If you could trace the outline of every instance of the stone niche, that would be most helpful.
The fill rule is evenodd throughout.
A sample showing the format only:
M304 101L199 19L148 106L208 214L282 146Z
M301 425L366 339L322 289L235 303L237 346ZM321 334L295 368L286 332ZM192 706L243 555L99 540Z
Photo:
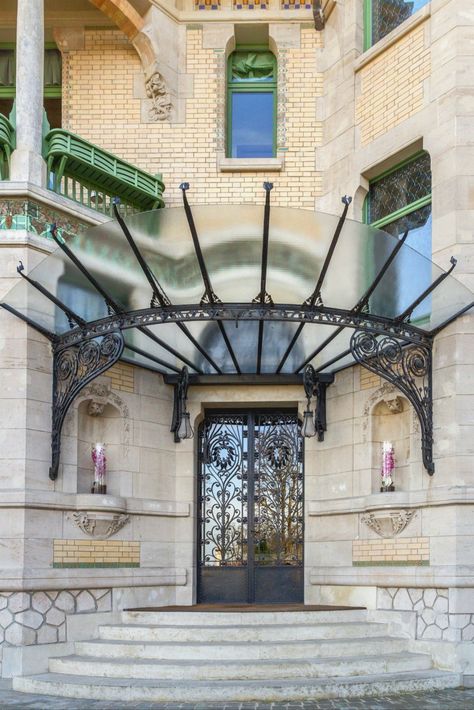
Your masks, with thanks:
M126 414L118 401L111 400L110 392L105 389L96 387L79 405L77 411L77 493L90 493L93 479L93 464L91 456L92 447L97 442L103 442L106 448L107 466L106 482L108 495L123 496L130 495L128 489L131 485L130 478L130 473L125 470L124 463L127 458L126 453L129 427Z
M385 392L372 408L370 415L371 447L372 492L376 493L380 491L381 479L382 445L384 441L389 441L393 444L395 460L394 483L397 490L408 490L409 466L411 455L411 427L412 415L410 403L403 397L394 392Z

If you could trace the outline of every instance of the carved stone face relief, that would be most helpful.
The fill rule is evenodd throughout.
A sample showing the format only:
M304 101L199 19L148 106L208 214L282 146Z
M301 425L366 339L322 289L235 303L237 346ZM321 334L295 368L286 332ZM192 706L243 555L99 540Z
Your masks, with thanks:
M147 97L152 100L152 105L149 111L149 116L152 121L163 121L169 118L172 107L171 99L165 82L161 74L156 70L146 81L145 86Z

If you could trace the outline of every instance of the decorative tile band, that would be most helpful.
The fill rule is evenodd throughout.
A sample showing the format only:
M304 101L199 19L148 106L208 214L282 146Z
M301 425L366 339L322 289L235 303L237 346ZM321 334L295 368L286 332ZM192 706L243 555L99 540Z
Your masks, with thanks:
M54 540L53 555L53 568L103 568L140 567L140 543L127 541L95 540Z
M353 540L352 561L353 566L424 566L429 565L429 538L424 537L404 538L396 538L365 540Z

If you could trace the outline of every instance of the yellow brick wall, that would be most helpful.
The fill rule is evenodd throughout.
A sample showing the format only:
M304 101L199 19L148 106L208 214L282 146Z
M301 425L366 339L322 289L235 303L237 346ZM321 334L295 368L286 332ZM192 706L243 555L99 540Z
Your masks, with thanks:
M73 568L82 567L140 567L140 543L127 541L97 540L67 540L55 539L53 546L53 567Z
M360 138L363 146L399 124L422 108L424 100L424 81L430 75L430 51L425 45L425 22L405 36L360 70L360 95L356 102L356 123L360 129Z
M133 393L134 391L134 375L135 369L134 367L124 363L117 363L104 374L111 379L111 385L112 389Z
M366 540L354 540L352 553L354 566L388 566L393 565L398 566L425 565L429 565L429 538L425 537L415 537L411 538L376 539Z
M321 142L322 128L315 116L316 97L322 95L322 76L316 74L316 51L320 38L313 28L301 29L301 48L287 50L286 135L285 169L280 173L220 173L217 168L217 129L219 112L218 91L218 66L222 53L202 48L202 30L188 28L187 33L187 72L194 76L194 97L186 100L186 122L181 124L158 123L140 123L141 99L134 98L134 78L143 73L138 56L122 32L93 29L85 30L85 50L64 55L63 124L65 128L135 164L151 173L161 172L166 186L166 205L181 204L179 185L186 178L191 184L191 203L264 202L262 184L265 178L275 181L272 204L313 209L315 197L321 189L321 176L315 169L315 147Z
M361 390L368 389L376 388L381 386L381 378L377 375L366 369L362 367L359 367L359 374L360 388Z

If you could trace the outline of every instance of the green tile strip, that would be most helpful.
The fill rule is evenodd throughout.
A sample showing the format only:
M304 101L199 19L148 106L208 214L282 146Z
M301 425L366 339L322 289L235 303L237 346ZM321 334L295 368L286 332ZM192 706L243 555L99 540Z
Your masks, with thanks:
M136 568L140 567L140 563L136 562L116 563L75 563L63 562L65 563L53 562L53 568L95 568L99 569L104 568Z
M417 566L430 566L429 560L409 560L405 561L353 561L352 566L361 567L394 567Z

